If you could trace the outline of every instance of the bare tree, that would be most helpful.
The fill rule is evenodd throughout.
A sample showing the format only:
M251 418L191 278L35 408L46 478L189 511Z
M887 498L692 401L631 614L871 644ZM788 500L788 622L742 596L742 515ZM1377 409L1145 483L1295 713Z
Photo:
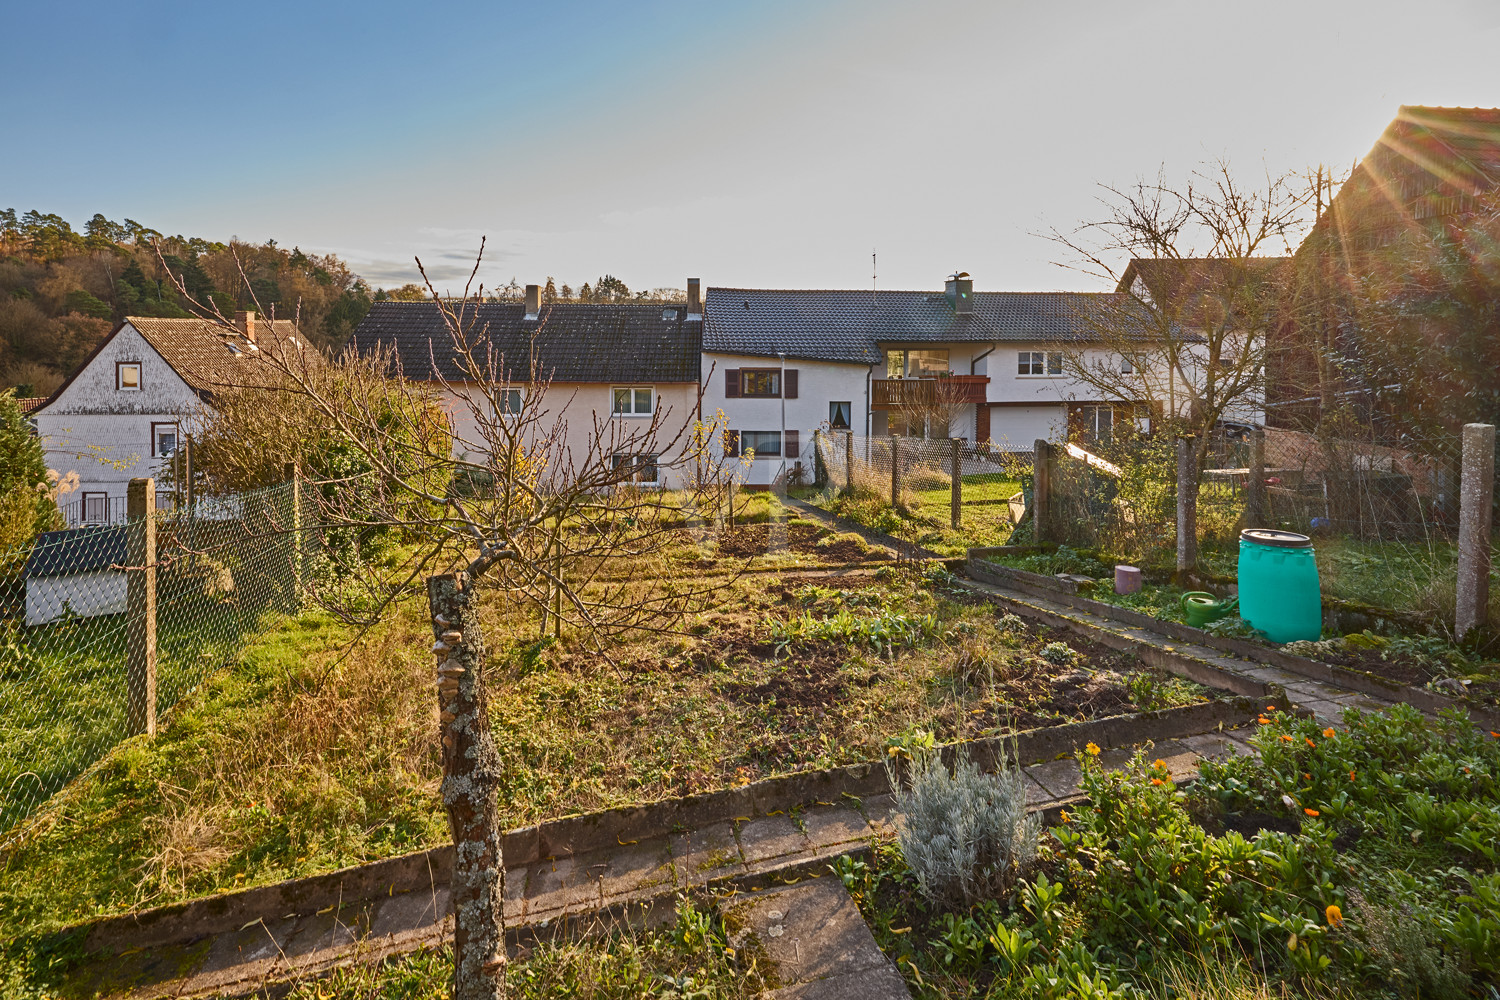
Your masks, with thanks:
M712 577L692 578L674 570L668 558L725 510L735 480L721 465L723 419L700 420L659 405L648 420L622 421L573 408L574 396L554 388L533 336L524 357L506 357L479 318L486 291L471 276L461 298L446 299L426 285L445 329L420 372L403 371L403 358L383 351L329 365L301 352L268 352L260 367L275 374L264 389L283 394L359 457L360 472L336 488L313 491L324 530L401 533L408 555L394 573L348 573L324 598L351 620L370 623L398 596L426 589L433 627L444 763L443 798L454 836L455 998L489 1000L504 992L503 869L496 806L500 771L484 703L484 640L479 627L478 586L487 586L534 610L543 634L569 628L603 649L612 636L675 631L683 619L719 603L738 566ZM231 330L235 326L209 304L201 314Z
M1094 351L1080 351L1077 344L1062 344L1065 371L1104 400L1147 406L1158 425L1185 441L1179 480L1178 572L1189 573L1196 567L1196 498L1215 428L1226 418L1256 419L1264 398L1267 338L1283 320L1283 288L1288 270L1284 259L1309 222L1304 190L1294 175L1269 176L1253 187L1239 180L1226 162L1218 161L1193 174L1185 184L1174 185L1162 174L1124 189L1106 186L1103 217L1068 233L1054 230L1048 235L1075 258L1064 265L1112 282L1117 292L1094 301L1079 317Z

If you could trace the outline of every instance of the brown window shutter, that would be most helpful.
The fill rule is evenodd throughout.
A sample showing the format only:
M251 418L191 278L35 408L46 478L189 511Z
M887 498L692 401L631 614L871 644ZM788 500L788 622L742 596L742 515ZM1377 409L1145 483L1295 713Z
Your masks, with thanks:
M740 433L736 430L726 430L724 433L724 440L726 457L738 457L740 454Z
M798 398L798 370L794 369L786 369L784 375L784 398L790 399L794 399Z
M784 457L788 460L795 460L800 456L799 430L787 430L784 432L783 451Z
M736 369L725 369L725 398L739 398L741 395L741 389L740 370Z

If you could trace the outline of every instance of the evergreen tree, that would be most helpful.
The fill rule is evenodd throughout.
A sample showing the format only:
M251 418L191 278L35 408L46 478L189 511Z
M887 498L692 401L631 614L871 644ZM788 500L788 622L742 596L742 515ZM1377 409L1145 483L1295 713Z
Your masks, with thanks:
M558 297L558 290L553 277L548 276L544 287L542 291L543 301L549 304L555 302Z
M58 508L47 491L48 479L44 450L18 405L13 389L0 391L0 532L7 536L8 547L28 542L41 532L53 528L58 520Z

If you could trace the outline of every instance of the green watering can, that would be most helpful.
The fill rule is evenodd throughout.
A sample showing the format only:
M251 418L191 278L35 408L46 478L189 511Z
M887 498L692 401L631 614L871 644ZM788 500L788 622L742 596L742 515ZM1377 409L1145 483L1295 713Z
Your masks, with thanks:
M1189 592L1182 595L1181 606L1188 624L1196 628L1223 617L1233 611L1238 603L1238 597L1221 602L1208 592Z

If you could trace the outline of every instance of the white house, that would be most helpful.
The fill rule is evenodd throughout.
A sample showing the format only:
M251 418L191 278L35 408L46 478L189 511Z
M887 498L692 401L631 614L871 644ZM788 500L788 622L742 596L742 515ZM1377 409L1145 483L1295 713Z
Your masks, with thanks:
M1091 318L1114 293L1041 293L975 292L968 275L955 275L942 291L775 290L709 287L703 331L704 409L722 408L730 419L732 449L756 451L748 483L770 485L800 463L810 469L812 433L819 429L849 430L858 435L960 438L1009 450L1028 451L1036 439L1061 439L1073 429L1087 436L1108 437L1118 421L1149 421L1149 415L1130 398L1109 398L1065 372L1064 351L1086 360L1130 367L1132 359L1112 356L1099 345Z
M159 475L176 454L185 435L194 433L216 388L241 383L265 351L303 350L290 321L258 321L252 311L238 315L238 331L229 331L205 320L127 317L49 399L30 413L51 469L78 472L79 486L65 510L70 524L113 523L124 519L127 482L133 478Z

